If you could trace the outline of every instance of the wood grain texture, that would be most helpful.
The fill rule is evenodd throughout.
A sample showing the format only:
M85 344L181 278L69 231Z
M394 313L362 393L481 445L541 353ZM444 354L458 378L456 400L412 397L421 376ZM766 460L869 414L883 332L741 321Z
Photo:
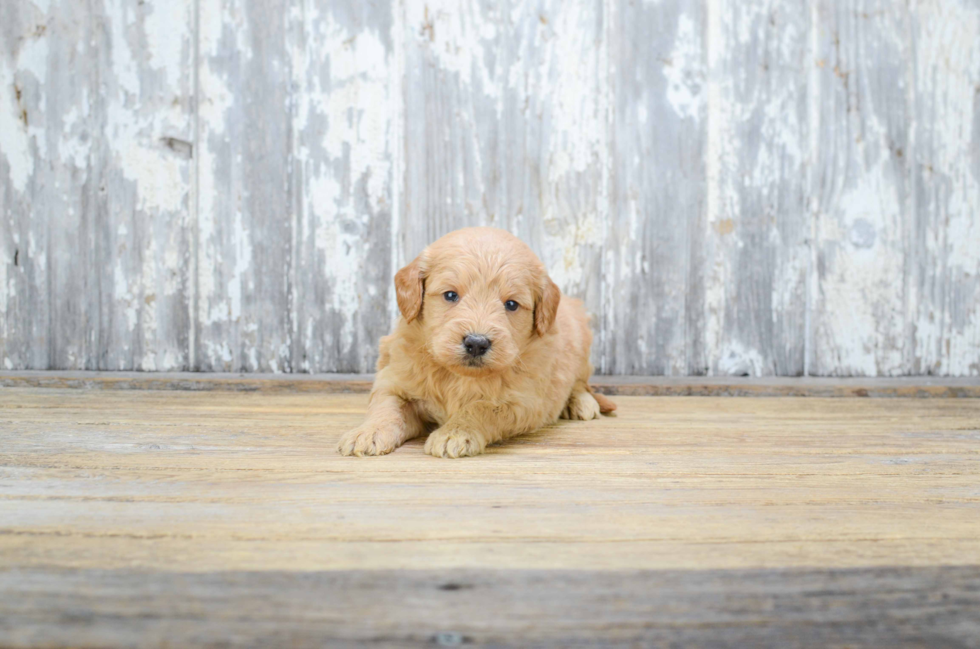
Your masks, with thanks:
M291 367L295 372L331 371L372 372L377 358L377 340L390 331L389 302L394 271L391 262L392 210L397 198L392 187L396 140L393 105L400 86L392 41L395 26L392 5L354 0L327 3L305 0L291 4L290 39L290 65L293 75L291 177L295 215L291 264Z
M614 133L610 163L612 168L609 229L603 267L603 300L601 316L599 371L631 374L701 375L708 371L703 336L703 275L699 229L704 222L705 26L705 10L697 4L681 2L639 3L624 1L615 3L611 34L614 98Z
M805 1L740 2L736 0L709 1L706 152L706 218L699 236L704 303L702 319L704 348L710 350L707 366L713 375L800 375L804 373L804 348L798 343L805 339L806 295L810 228L806 208L806 180L804 171L807 137L807 88L809 12Z
M106 0L102 15L94 17L100 40L94 48L100 62L97 83L90 90L100 129L90 134L97 148L90 164L98 186L93 188L88 258L70 254L56 255L67 262L64 272L87 278L82 294L90 299L98 294L98 311L89 315L95 331L85 361L90 369L135 369L147 371L173 367L187 368L190 318L188 263L193 229L190 218L194 95L193 86L194 1L186 0L134 3ZM78 333L68 312L52 322L52 333L71 339ZM63 220L59 215L52 224L52 230Z
M18 388L0 392L3 482L0 486L0 563L5 566L183 571L447 568L672 569L976 565L980 560L977 444L980 400L742 399L619 397L619 416L591 422L566 422L514 440L470 461L440 461L423 454L418 439L388 456L370 460L343 458L334 451L337 438L363 419L367 395L63 390Z
M391 60L391 17L382 6L357 2L316 3L298 0L274 4L230 1L203 3L201 12L200 237L198 297L199 331L195 369L214 371L302 372L344 369L363 372L374 368L377 339L389 330L388 299L392 271L389 261L392 194L390 145L392 77L387 67Z
M827 570L640 571L636 572L467 570L455 571L392 571L148 573L134 569L100 570L19 569L0 571L0 593L4 594L0 630L8 647L178 645L330 647L370 646L613 647L660 646L713 647L790 647L843 646L859 648L974 648L980 627L977 566L946 567Z
M81 216L91 141L78 142L77 132L86 132L90 124L79 125L73 137L54 138L45 131L45 118L60 123L69 106L80 102L92 75L91 65L62 71L60 91L45 87L54 78L48 63L49 58L65 61L76 46L91 54L84 29L50 23L48 14L29 2L18 2L4 6L4 19L0 25L0 206L0 353L0 364L7 368L43 368L53 366L49 332L54 308L50 301L53 282L65 283L63 276L52 277L48 252L52 247L48 225L59 210ZM48 143L59 150L68 143L74 144L78 157L51 168L43 164ZM48 44L47 30L60 35L53 49ZM79 218L63 226L67 230L78 233ZM39 187L48 187L43 199L34 197ZM82 10L67 13L69 18L82 18ZM74 291L74 298L82 299L81 291ZM69 73L76 83L66 84ZM75 304L77 314L83 309Z
M970 646L977 636L980 575L979 400L741 399L620 397L618 416L590 422L566 422L491 448L487 455L454 462L430 458L416 440L388 456L371 459L342 458L333 449L338 436L363 418L367 395L97 391L17 388L0 392L0 635L7 646L107 646L163 643L197 646L233 637L233 645L309 645L453 643L505 646L671 644L719 646Z
M3 60L0 64L0 150L6 171L0 174L0 195L4 224L0 232L0 344L4 366L148 370L186 367L189 318L187 262L190 250L189 200L192 170L189 149L193 121L192 62L193 24L190 0L130 4L107 1L80 5L71 2L37 3L18 1L4 7Z
M969 1L914 4L910 19L914 57L911 63L915 120L912 172L913 194L911 206L914 215L911 250L913 275L910 279L910 317L915 327L914 373L952 375L974 375L980 372L980 264L975 251L980 250L980 58L980 6Z
M815 214L817 294L813 298L811 372L818 375L888 376L910 372L912 326L908 318L908 283L910 267L910 197L909 134L913 116L909 101L909 16L906 10L878 0L824 1L814 5L817 73L812 88L817 104L812 116L814 165L810 201Z
M200 4L199 139L198 253L196 313L198 319L194 368L206 371L291 371L291 312L292 192L289 163L292 143L291 76L287 35L289 0L206 0Z
M397 316L391 289L392 273L439 235L464 225L487 224L509 229L532 244L564 292L584 299L595 316L594 363L602 374L795 376L980 376L980 92L980 10L970 0L938 0L895 7L882 0L643 2L629 0L439 1L407 0L175 0L67 2L63 0L10 0L0 23L0 369L361 373L373 370L378 342Z

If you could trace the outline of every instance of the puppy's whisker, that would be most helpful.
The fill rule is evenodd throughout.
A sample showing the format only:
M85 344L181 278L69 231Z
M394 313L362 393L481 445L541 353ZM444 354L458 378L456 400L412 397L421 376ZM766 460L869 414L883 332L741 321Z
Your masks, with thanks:
M521 357L519 355L516 359L517 362L520 366L520 372L525 374L529 373L529 369L528 368Z

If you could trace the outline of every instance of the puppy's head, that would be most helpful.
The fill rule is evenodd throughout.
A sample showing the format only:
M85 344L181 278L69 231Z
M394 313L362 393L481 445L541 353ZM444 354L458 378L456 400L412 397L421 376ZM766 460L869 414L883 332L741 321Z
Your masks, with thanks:
M450 233L429 246L412 262L395 275L395 285L399 308L406 321L420 328L430 355L441 365L461 375L478 376L501 371L519 363L520 355L534 340L548 333L552 327L561 297L559 289L549 278L543 265L528 246L506 231L490 228L467 228Z

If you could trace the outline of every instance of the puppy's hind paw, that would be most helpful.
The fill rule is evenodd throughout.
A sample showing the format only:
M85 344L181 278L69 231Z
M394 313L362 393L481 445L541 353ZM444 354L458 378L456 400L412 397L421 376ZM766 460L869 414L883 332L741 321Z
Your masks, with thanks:
M578 392L571 395L561 415L561 418L573 420L590 420L600 417L600 408L599 404L593 396L587 392Z
M398 431L393 431L374 425L364 424L346 433L341 439L337 448L340 454L346 456L376 456L390 453L401 444L401 436Z
M482 454L486 446L486 440L478 433L456 429L448 430L438 429L429 435L424 447L425 453L442 458L457 458Z

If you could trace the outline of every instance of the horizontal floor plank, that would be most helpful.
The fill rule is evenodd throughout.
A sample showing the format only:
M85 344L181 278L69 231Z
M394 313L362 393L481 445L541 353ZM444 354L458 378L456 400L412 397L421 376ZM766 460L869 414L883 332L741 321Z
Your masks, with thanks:
M617 415L590 422L563 422L490 448L484 456L453 461L426 456L419 439L381 458L344 458L334 451L338 438L365 416L367 394L292 391L91 390L19 387L0 390L0 646L262 645L459 644L490 646L755 646L970 646L980 630L980 399L895 399L655 397L617 396Z
M594 571L424 570L393 571L148 573L134 569L98 570L23 569L0 571L0 593L5 594L0 629L6 647L60 646L70 637L72 646L255 646L330 647L359 645L416 646L610 647L615 646L809 647L814 646L884 647L971 647L980 633L980 567L952 567L825 570Z
M334 451L337 438L364 417L367 395L352 394L65 390L20 388L0 392L0 544L15 561L91 568L137 564L158 569L252 569L257 562L270 568L375 569L410 566L417 556L441 566L481 567L489 547L498 567L575 567L587 561L618 568L804 566L929 565L980 560L980 400L765 398L746 399L621 397L618 415L591 422L564 422L494 447L484 456L447 462L424 455L420 439L383 458L342 458Z

